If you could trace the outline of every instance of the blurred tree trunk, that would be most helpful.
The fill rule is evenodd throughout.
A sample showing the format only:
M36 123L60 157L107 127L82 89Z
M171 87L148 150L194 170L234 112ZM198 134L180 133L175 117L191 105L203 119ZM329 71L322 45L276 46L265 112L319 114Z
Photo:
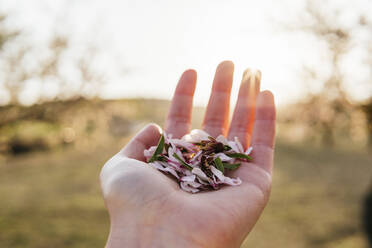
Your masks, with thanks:
M370 98L370 100L365 104L361 106L361 108L365 114L367 121L367 129L368 141L368 145L371 149L372 147L372 98Z

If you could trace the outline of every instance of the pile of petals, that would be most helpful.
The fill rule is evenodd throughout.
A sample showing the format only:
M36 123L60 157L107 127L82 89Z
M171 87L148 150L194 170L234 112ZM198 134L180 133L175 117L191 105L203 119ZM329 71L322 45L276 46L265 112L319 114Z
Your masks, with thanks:
M234 141L228 141L225 137L221 135L216 138L214 138L202 130L195 129L180 139L172 138L171 134L163 134L158 142L157 146L153 146L144 151L144 155L149 165L159 170L169 174L177 179L182 189L188 192L195 193L203 190L218 189L220 185L225 184L235 186L241 184L240 178L231 178L225 175L226 172L234 170L240 166L242 162L247 162L252 159L249 155L252 150L251 146L246 151L236 136Z

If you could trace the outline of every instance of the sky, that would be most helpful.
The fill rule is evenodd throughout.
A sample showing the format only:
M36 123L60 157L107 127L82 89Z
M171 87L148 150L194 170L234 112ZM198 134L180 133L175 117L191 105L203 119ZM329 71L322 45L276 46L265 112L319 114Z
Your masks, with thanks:
M179 77L184 70L192 68L198 71L198 83L194 101L196 105L205 105L208 101L215 68L222 60L232 60L235 64L235 71L232 101L235 101L242 73L247 67L262 70L262 89L268 89L273 91L279 104L285 104L301 99L306 89L301 77L304 64L317 68L320 78L326 78L331 68L324 62L328 59L327 48L324 43L303 32L290 31L285 28L288 23L295 24L299 17L306 17L303 11L304 1L286 0L282 1L268 0L259 1L243 0L182 0L178 1L170 0L153 1L149 0L108 0L104 1L94 0L57 0L53 1L41 0L1 0L0 10L11 14L11 24L30 33L36 43L41 43L54 33L63 33L72 37L76 46L86 46L90 44L100 48L103 55L97 63L105 71L111 71L117 67L122 72L111 78L100 95L106 98L135 97L145 97L170 99ZM371 75L367 68L358 65L365 55L361 49L357 49L344 59L343 65L350 83L346 86L352 96L359 99L363 99L369 96L367 83ZM357 17L354 13L367 13L372 11L371 1L365 0L352 1L338 0L336 5L330 7L348 11L340 17L341 22L346 25L354 23ZM32 103L37 94L36 87L30 86L24 94L24 104ZM309 86L315 91L319 85L314 84ZM358 34L361 41L365 34Z

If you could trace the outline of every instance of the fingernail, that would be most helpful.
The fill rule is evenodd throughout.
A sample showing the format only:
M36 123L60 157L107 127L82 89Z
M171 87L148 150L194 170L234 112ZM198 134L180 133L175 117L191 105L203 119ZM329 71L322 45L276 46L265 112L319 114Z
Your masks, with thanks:
M247 68L247 69L243 72L242 83L249 82L253 84L259 83L261 80L261 72L260 70Z

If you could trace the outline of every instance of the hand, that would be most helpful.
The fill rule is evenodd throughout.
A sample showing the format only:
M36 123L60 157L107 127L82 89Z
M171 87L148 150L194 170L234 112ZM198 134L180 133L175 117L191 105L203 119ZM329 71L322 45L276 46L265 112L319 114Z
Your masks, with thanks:
M177 182L145 163L143 151L151 146L156 145L161 135L161 129L152 123L141 131L116 155L108 161L102 169L100 177L105 203L110 215L111 227L106 247L239 247L255 224L267 203L271 186L271 176L273 164L273 152L275 129L275 109L273 95L268 91L259 92L259 75L253 78L247 72L241 84L237 103L231 123L229 125L229 106L234 66L232 62L224 61L217 67L211 95L203 123L203 130L214 136L222 134L231 138L237 136L246 147L251 144L253 161L242 165L229 175L243 180L241 186L225 186L218 190L192 194L182 191ZM193 97L196 84L196 71L188 70L181 76L172 101L165 127L165 131L176 137L181 137L190 131L190 123Z

